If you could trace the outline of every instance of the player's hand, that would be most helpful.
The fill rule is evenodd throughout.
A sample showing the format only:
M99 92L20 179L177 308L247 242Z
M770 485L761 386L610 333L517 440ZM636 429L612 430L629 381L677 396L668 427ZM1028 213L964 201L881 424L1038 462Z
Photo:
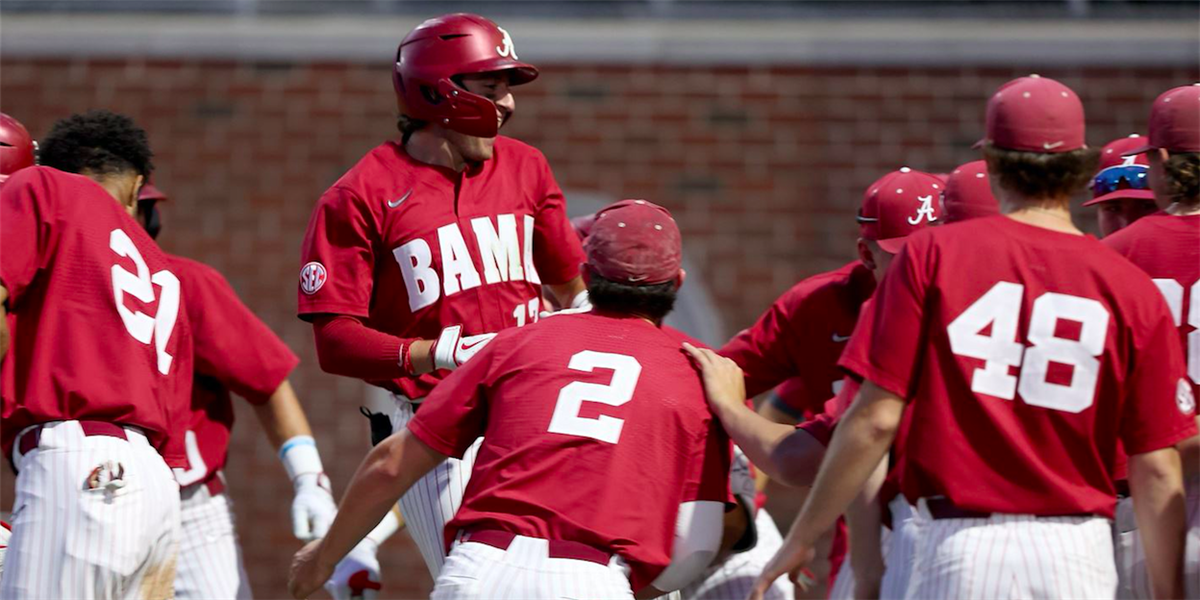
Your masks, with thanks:
M431 349L434 361L434 369L442 369L453 370L464 364L492 340L496 334L492 333L463 337L461 324L444 328Z
M289 574L288 589L294 599L303 599L321 589L323 583L328 580L334 570L333 566L321 564L319 559L322 540L316 540L305 545L294 555Z
M369 539L364 539L352 549L350 553L338 563L331 578L323 586L335 600L375 600L381 587L380 568L377 556L377 545Z
M321 473L307 473L297 476L294 482L295 494L291 510L294 534L299 540L307 542L323 537L331 526L337 511L337 506L331 492L328 477Z
M804 546L795 541L793 536L790 532L783 544L769 562L755 582L748 597L751 600L763 600L764 596L777 578L787 573L791 581L801 589L807 589L817 583L816 578L807 567L817 555L813 546Z
M700 369L707 398L713 409L744 407L746 398L743 372L735 362L708 349L699 349L684 341L683 347Z

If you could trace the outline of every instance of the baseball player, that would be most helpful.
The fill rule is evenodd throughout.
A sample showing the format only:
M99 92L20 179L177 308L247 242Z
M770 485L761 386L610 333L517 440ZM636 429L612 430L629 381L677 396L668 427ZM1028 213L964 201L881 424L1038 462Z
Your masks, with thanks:
M822 405L840 389L844 374L837 366L837 361L855 326L861 304L869 297L907 235L939 221L940 205L938 201L944 190L944 183L932 175L905 167L879 178L867 188L857 218L860 225L860 237L857 243L859 259L835 271L814 276L801 282L786 292L749 328L741 332L720 349L720 353L738 363L746 374L747 394L756 395L788 380L790 392L772 395L760 409L761 414L776 422L794 424L805 412L820 413ZM844 550L830 556L829 578L835 585L837 572L843 561ZM844 548L845 541L832 540L832 545ZM755 464L767 457L750 455ZM816 570L819 580L826 570L823 566ZM839 528L838 537L846 535Z
M1000 207L992 192L985 160L976 160L959 166L947 176L945 188L941 198L943 224L947 224L1000 214Z
M175 587L176 598L213 600L252 597L235 531L235 521L222 470L228 459L228 448L234 417L231 393L236 393L250 402L271 443L276 448L296 491L292 509L294 535L305 542L323 535L337 510L308 422L287 377L299 360L241 301L222 275L207 265L180 256L168 255L173 271L180 280L193 333L195 372L185 440L189 465L176 471L181 497L182 538ZM156 203L167 199L159 189L149 184L142 187L138 203L138 219L154 239L161 227Z
M721 546L716 560L695 580L680 590L681 600L719 600L725 598L744 598L749 589L749 585L778 548L782 537L771 515L759 505L755 470L745 455L735 445L730 474L730 485L738 504L738 510L726 511ZM585 241L596 219L595 213L571 219L572 226L581 241ZM792 600L794 592L790 582L781 581L769 591L768 597L774 600ZM664 323L661 328L678 335L682 335Z
M586 243L588 288L594 311L548 318L528 327L500 332L477 356L438 386L408 426L376 447L355 475L328 536L301 549L293 563L290 590L300 599L318 588L336 563L408 487L447 456L461 455L482 436L482 446L461 508L445 530L444 543L453 546L436 582L432 598L632 598L634 591L674 590L703 570L718 549L722 511L728 495L729 442L702 400L705 392L743 385L733 362L696 350L685 336L660 327L682 282L680 234L668 211L643 200L624 200L600 212ZM703 383L680 347L682 342L702 368Z
M25 127L15 118L0 112L0 188L8 177L17 171L35 165L35 143ZM7 353L3 356L0 368L0 397L5 406L10 404L15 384L13 374L13 353ZM15 332L16 315L8 312L6 320L8 339L2 341L0 344L6 348Z
M1151 110L1149 139L1139 138L1140 145L1125 144L1120 151L1130 159L1145 159L1148 183L1162 212L1150 215L1105 239L1104 243L1148 273L1165 298L1182 343L1192 394L1200 393L1200 266L1200 85L1177 87L1159 96ZM1150 589L1144 551L1137 533L1132 502L1125 496L1117 505L1117 565L1120 584L1118 598L1149 598ZM1190 599L1200 595L1200 440L1193 437L1180 444L1188 506L1188 535L1185 562L1185 589ZM1107 179L1103 170L1095 179L1097 188Z
M132 217L139 189L153 167L145 133L126 117L102 110L60 120L41 143L40 159L80 174L40 166L23 169L5 181L0 192L0 299L17 317L19 335L10 351L14 353L14 395L4 403L0 432L4 449L18 473L10 539L0 593L2 598L164 598L172 595L179 526L179 489L170 468L185 464L180 424L191 392L192 349L188 318L181 306L180 286L167 258Z
M1107 237L1131 224L1141 218L1156 213L1159 209L1155 203L1153 192L1149 188L1147 158L1144 154L1124 156L1125 151L1144 145L1146 139L1135 134L1110 142L1101 149L1099 170L1090 186L1094 198L1082 205L1086 207L1097 206L1098 224L1102 237Z
M908 240L859 325L840 363L865 380L835 434L808 501L775 559L756 584L756 590L811 559L813 539L840 515L884 456L907 409L912 419L903 446L901 489L917 507L918 548L907 598L1113 597L1117 581L1112 559L1113 473L1120 438L1130 456L1130 478L1155 593L1163 598L1182 595L1179 568L1183 543L1183 491L1176 443L1196 433L1193 392L1186 382L1174 324L1154 285L1135 267L1074 227L1069 218L1068 202L1093 176L1099 153L1085 147L1083 107L1075 93L1055 80L1033 76L1007 82L988 102L984 156L1003 214L921 232Z
M541 309L540 290L545 282L563 307L585 306L587 294L578 272L584 255L565 215L565 200L543 156L534 148L496 133L515 110L512 88L537 78L537 68L520 61L511 36L496 24L478 15L454 14L425 21L404 38L396 53L393 77L400 110L400 139L382 144L366 155L324 194L314 210L303 244L299 299L299 316L313 323L319 361L327 372L362 379L391 391L397 400L393 426L402 430L422 400L450 370L458 367L500 330L537 321ZM443 527L458 509L475 453L474 449L437 467L399 502L406 524L435 578L444 559Z

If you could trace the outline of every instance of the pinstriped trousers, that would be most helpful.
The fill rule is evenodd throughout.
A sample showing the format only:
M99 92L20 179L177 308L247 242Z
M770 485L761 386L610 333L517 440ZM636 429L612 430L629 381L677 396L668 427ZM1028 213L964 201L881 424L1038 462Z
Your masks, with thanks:
M449 458L413 485L398 503L408 531L419 549L432 577L437 579L445 558L445 525L456 513L461 503L482 439L481 437L467 450L462 459ZM414 415L412 404L407 398L393 394L397 406L392 416L393 432L399 431L407 425Z
M1109 520L1098 517L1036 517L1029 515L997 514L985 519L932 519L922 499L916 516L917 538L913 576L906 598L926 600L976 598L1066 599L1071 598L1101 599L1116 597L1117 577L1113 557L1112 526Z
M77 421L62 421L44 425L38 447L21 456L14 448L14 463L19 471L12 517L13 534L8 547L4 575L0 582L0 599L135 599L172 597L180 521L179 488L169 467L140 431L126 427L127 440L106 436L85 436ZM121 473L122 486L88 485L98 472L103 482L106 473Z
M891 512L892 529L884 528L881 536L882 554L885 564L885 571L880 586L880 599L885 600L898 600L904 598L911 578L916 544L916 526L913 520L915 511L902 495L897 495L888 505ZM829 596L829 600L848 600L855 597L855 588L854 575L851 563L848 558L843 564Z
M430 600L632 600L633 596L628 578L629 570L624 560L616 556L606 565L580 560L548 557L548 541L518 535L506 550L475 542L455 543L436 581Z
M224 492L213 497L202 484L197 484L182 502L182 536L175 587L177 600L249 600L252 596L248 577L243 564L241 550L235 530L235 519L228 496Z

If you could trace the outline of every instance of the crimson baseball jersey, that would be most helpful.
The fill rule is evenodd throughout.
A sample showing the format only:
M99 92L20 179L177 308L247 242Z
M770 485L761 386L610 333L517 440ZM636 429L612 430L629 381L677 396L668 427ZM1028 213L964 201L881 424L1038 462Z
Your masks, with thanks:
M181 282L194 341L195 373L185 441L189 453L187 470L176 474L181 486L204 482L214 477L226 462L230 434L234 419L231 391L254 404L265 403L298 363L298 359L282 341L242 303L225 278L212 267L184 257L169 255L171 268Z
M9 293L8 307L17 315L18 334L10 351L15 353L13 402L4 404L1 430L6 454L17 433L31 424L58 420L98 420L141 427L171 466L183 466L182 424L191 390L192 344L187 313L182 309L180 284L163 252L107 191L88 178L43 167L32 167L13 174L0 191L0 277Z
M631 565L634 591L648 584L669 564L678 505L691 501L727 501L731 443L708 409L699 375L680 346L688 337L637 318L585 313L555 316L523 329L502 331L483 350L434 389L408 427L415 436L442 454L459 457L480 435L484 437L461 507L445 529L447 545L459 530L498 529L536 538L575 541L618 553Z
M910 428L903 447L902 491L909 500L940 495L968 510L1045 515L1088 513L1113 517L1113 472L1120 438L1130 453L1143 453L1169 446L1195 433L1194 400L1185 379L1176 330L1162 298L1145 274L1092 237L1052 231L996 215L915 233L892 265L840 364L849 370L909 400Z
M1145 217L1103 240L1105 244L1145 271L1163 294L1181 337L1187 364L1187 373L1195 394L1200 395L1200 215L1172 216L1164 212Z
M299 288L299 314L303 319L324 313L360 317L373 329L404 338L436 339L443 327L461 324L465 336L487 333L536 321L540 310L541 284L561 284L578 277L584 258L579 241L565 215L565 200L541 152L523 143L501 136L496 138L493 158L461 173L416 161L394 140L376 147L344 175L320 198L309 223L302 249L303 265ZM424 397L446 372L435 372L418 378L369 382L416 399Z
M823 402L835 394L844 374L837 366L837 361L853 331L861 305L874 292L875 284L873 273L862 262L855 261L837 270L816 275L800 282L780 296L752 327L742 331L722 347L719 353L735 361L745 371L747 396L755 396L794 376L781 399L790 402L789 407L801 413L805 411L819 412Z

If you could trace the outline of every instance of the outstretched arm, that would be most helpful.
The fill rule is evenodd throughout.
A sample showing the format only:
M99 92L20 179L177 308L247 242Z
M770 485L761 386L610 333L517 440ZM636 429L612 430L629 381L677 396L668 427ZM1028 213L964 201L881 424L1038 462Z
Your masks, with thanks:
M411 434L408 430L402 430L388 438L372 449L356 472L344 495L337 517L324 538L310 543L300 550L293 559L289 580L289 590L294 598L304 598L320 589L330 577L339 561L384 518L398 500L414 483L448 457L437 452Z
M885 456L895 437L905 406L904 400L895 394L866 381L848 412L844 416L833 437L831 445L806 504L794 523L786 539L755 584L751 598L760 599L775 579L786 573L796 573L814 558L814 546L819 536L831 527L847 508Z
M1154 598L1179 598L1184 596L1182 573L1183 565L1182 561L1185 539L1185 502L1178 451L1173 446L1146 453L1129 456L1129 481L1139 533L1142 538L1146 556L1146 565Z

